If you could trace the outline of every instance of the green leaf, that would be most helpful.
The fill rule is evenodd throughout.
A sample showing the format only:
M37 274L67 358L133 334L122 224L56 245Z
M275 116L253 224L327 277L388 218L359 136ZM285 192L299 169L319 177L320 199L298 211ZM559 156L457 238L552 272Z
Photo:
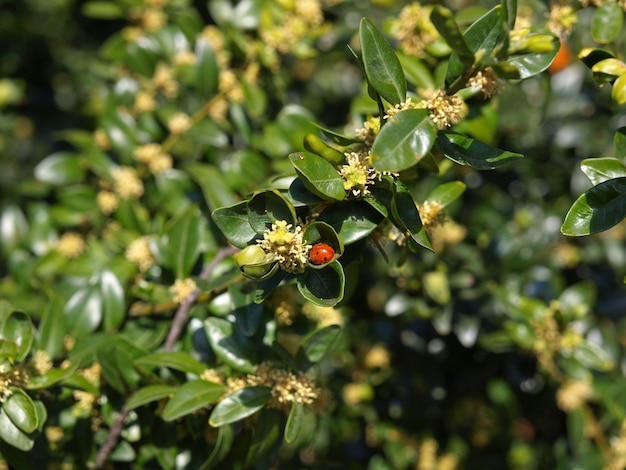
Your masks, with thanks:
M78 155L70 152L58 152L48 156L44 159L35 167L34 172L35 178L40 181L58 186L66 185L78 182L82 179L84 172Z
M430 117L428 110L418 109L407 109L394 116L383 126L375 140L371 150L371 157L372 166L380 171L402 171L413 166L431 150L437 135L437 127Z
M249 346L245 337L237 332L232 323L221 318L211 317L204 320L204 329L208 339L216 355L235 370L246 373L254 373L254 368L253 364L248 357L249 351Z
M105 331L115 330L122 324L126 317L126 306L124 289L120 281L112 271L106 270L101 272L100 281L100 286L102 299L103 315L103 327Z
M332 205L323 211L317 220L325 222L331 226L337 233L339 239L346 245L350 244L367 237L374 231L383 218L381 214L369 203L365 203L358 201L348 201L341 204Z
M438 87L433 76L429 68L425 65L423 61L412 55L402 53L398 51L396 54L401 63L403 69L406 75L407 80L413 85L418 88L427 89L434 89Z
M157 352L138 358L134 364L146 366L156 366L169 367L184 372L193 374L199 376L207 369L207 366L201 363L190 354L182 351L166 351L161 352Z
M586 159L581 162L581 169L585 174L593 185L595 185L611 179L622 177L626 177L626 168L622 162L615 158L606 157L602 158L598 158Z
M609 58L600 61L594 64L591 69L593 74L594 80L598 83L614 82L617 78L626 73L626 64L619 59Z
M295 442L299 435L302 428L304 415L304 404L299 402L293 402L287 421L285 428L284 435L284 441L290 444Z
M177 390L176 386L161 384L152 384L154 385L149 385L138 390L129 398L126 404L126 408L130 410L134 409L152 402L157 401L172 395Z
M71 376L75 371L76 367L71 367L67 369L52 369L42 375L30 377L29 381L26 387L27 389L32 390L47 389Z
M270 409L266 407L259 412L256 418L254 432L252 436L246 461L246 468L253 468L255 463L261 459L267 456L269 452L276 448L275 444L283 431L285 421L283 412L275 409Z
M618 37L621 31L623 23L623 10L617 2L606 2L594 10L591 21L591 31L594 41L601 44L607 44L615 41Z
M227 425L218 427L218 432L217 439L211 453L207 459L203 464L200 470L211 470L223 460L231 450L234 438L234 433L233 426Z
M104 20L109 19L116 19L124 17L124 12L121 7L121 6L113 2L107 1L90 1L82 5L81 12L85 17Z
M16 342L12 340L0 339L0 359L8 359L13 360L17 355L17 349L18 347Z
M295 224L296 219L295 208L276 190L258 192L252 196L247 205L248 219L251 226L257 233L261 234L272 227L275 222L280 220L284 220L289 224Z
M336 343L341 335L342 331L340 326L336 325L330 325L316 330L305 337L302 342L296 354L296 359L303 369L305 369L316 363L320 362L328 353Z
M497 168L510 163L512 159L523 158L522 154L507 151L496 148L463 135L449 131L443 131L438 134L435 144L435 148L443 154L447 158L461 165L468 166L480 170Z
M308 268L301 274L297 276L297 285L300 292L304 297L317 305L324 306L334 306L342 300L344 294L345 284L345 276L341 264L336 260L318 269L314 269Z
M39 427L39 418L37 410L33 401L23 390L15 388L11 388L11 395L2 403L2 408L6 414L16 427L26 434L35 432Z
M441 204L445 207L453 202L464 193L466 186L465 184L459 181L452 182L441 184L429 192L426 200L439 202Z
M185 212L174 218L168 224L163 239L163 254L166 265L172 268L177 279L184 279L188 277L200 254L202 247L201 245L203 228L202 223L203 219L198 209L195 205L191 205Z
M65 338L65 330L63 316L63 308L57 299L53 298L48 303L41 317L38 330L39 336L37 343L37 348L48 353L48 357L55 358L63 349L63 342Z
M605 231L619 223L626 215L626 177L621 177L602 182L587 191L576 200L568 212L561 228L562 234L570 236L582 236Z
M585 368L603 371L607 371L614 367L614 363L609 352L605 350L600 346L594 343L584 341L575 348L572 353L573 358L579 362Z
M398 180L394 182L395 184L395 190L392 198L391 205L392 219L395 225L403 231L408 236L420 245L428 249L433 250L427 238L424 238L423 227L416 204L413 198L405 184Z
M19 429L11 420L6 413L3 407L0 410L0 439L4 441L8 444L22 451L27 451L33 448L34 442L33 438Z
M326 137L336 144L342 146L346 146L350 145L354 143L359 143L362 141L355 137L351 137L341 134L330 129L324 127L318 124L314 124Z
M196 88L200 96L205 99L211 98L218 91L219 77L219 71L214 52L209 43L206 39L200 37L196 43L195 53L196 59Z
M451 11L447 8L440 6L435 6L432 11L430 17L431 21L439 33L446 41L448 45L453 51L458 59L460 65L462 66L461 73L463 69L467 69L474 64L474 52L468 46L455 20Z
M289 155L289 158L301 179L305 187L316 195L324 199L344 200L346 193L344 187L344 181L335 167L323 158L310 152L297 152Z
M509 30L513 30L515 24L517 12L517 0L501 0L502 10L502 15L505 22Z
M215 402L226 392L227 388L224 386L203 380L196 380L194 381L186 382L177 389L163 410L162 416L165 421L172 421L209 405Z
M214 427L218 427L239 421L253 414L265 406L271 400L272 396L271 389L259 386L249 387L237 390L228 395L217 404L210 415L209 424Z
M532 40L545 43L542 47L546 51L537 52L533 51L517 54L510 55L507 61L501 63L500 65L512 65L519 72L515 78L525 79L536 75L548 69L557 55L559 50L558 42L558 38L552 35L540 34L531 34L527 36L528 40Z
M101 291L98 286L90 285L78 289L68 300L64 308L64 312L66 331L71 335L75 337L89 334L96 330L101 323L103 304Z
M617 129L614 135L614 152L616 157L625 160L626 158L626 127L622 127Z
M612 97L614 101L620 105L626 104L626 72L617 78L617 80L613 84L612 93Z
M223 207L215 210L212 214L212 219L230 243L239 248L244 248L258 235L251 226L248 219L247 205L247 201L243 201L232 206Z
M12 358L17 361L21 361L27 356L30 351L34 337L34 329L29 316L25 313L18 310L13 310L7 302L3 302L0 313L0 338L13 342L17 345L16 355Z
M380 96L393 105L403 103L406 98L406 80L399 60L392 48L375 26L369 19L362 17L359 30L363 64L368 82Z
M561 294L558 299L560 311L567 316L567 321L573 321L581 319L590 313L593 306L596 300L596 287L591 281L581 281L566 288Z

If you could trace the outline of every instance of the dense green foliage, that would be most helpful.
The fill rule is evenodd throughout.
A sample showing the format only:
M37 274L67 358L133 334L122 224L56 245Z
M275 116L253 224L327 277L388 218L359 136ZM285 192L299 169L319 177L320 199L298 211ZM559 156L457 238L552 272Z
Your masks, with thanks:
M626 215L626 61L623 2L545 3L485 2L479 6L408 4L393 1L119 0L81 2L30 0L8 5L0 32L12 50L0 54L0 273L0 456L13 468L106 468L347 468L431 470L461 468L625 468L626 459L626 395L624 389L626 238L622 221Z

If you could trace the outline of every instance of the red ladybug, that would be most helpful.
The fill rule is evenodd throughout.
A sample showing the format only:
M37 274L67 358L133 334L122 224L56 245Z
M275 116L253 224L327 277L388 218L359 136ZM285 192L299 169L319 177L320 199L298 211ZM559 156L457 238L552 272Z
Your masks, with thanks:
M325 243L318 243L313 246L311 250L309 255L309 259L312 264L319 265L325 264L333 259L335 255L335 250L329 245Z

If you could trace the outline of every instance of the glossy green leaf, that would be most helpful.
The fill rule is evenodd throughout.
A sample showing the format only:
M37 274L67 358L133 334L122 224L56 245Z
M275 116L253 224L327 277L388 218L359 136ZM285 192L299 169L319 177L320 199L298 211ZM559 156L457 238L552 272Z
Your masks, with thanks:
M615 158L606 157L602 158L598 158L586 159L581 162L581 169L593 185L595 185L614 178L626 177L626 168L622 162Z
M217 92L219 83L219 71L214 52L209 43L206 39L200 37L196 43L195 53L196 59L196 87L199 94L202 98L207 99L212 97Z
M559 309L566 317L570 321L580 320L591 312L596 300L596 287L591 281L581 281L566 288L561 294L558 299L559 305Z
M430 117L428 110L418 109L407 109L394 116L380 131L371 149L371 157L372 166L380 171L402 171L413 166L430 151L437 135L437 127Z
M626 73L626 64L619 59L609 58L600 61L594 64L591 69L594 77L594 80L599 83L612 82L622 75Z
M284 433L284 438L285 442L290 443L294 443L297 439L299 435L302 428L303 421L304 415L304 404L297 402L293 402L291 409L289 413Z
M114 19L123 18L124 12L120 5L110 1L97 1L89 1L83 4L81 8L82 13L85 17L99 19Z
M270 229L276 221L283 220L290 224L295 224L296 216L294 207L283 197L279 191L272 190L255 193L247 204L248 219L251 226L257 233L261 234L266 230Z
M217 468L216 465L220 464L230 451L232 447L234 438L234 434L233 426L227 425L223 425L218 428L218 432L217 439L211 453L200 469L201 470L210 470L214 468Z
M44 374L30 377L26 388L30 390L36 390L49 388L70 377L75 371L75 367L71 367L67 369L57 369L55 368L50 370Z
M239 421L253 414L265 406L272 399L271 389L259 386L249 387L237 390L228 395L217 404L210 415L209 424L214 427L218 427Z
M306 188L318 196L324 199L343 200L346 194L344 187L344 181L335 167L323 158L315 154L308 152L297 152L289 155L290 160L297 172Z
M614 226L626 217L626 178L622 177L605 181L588 190L577 199L569 210L561 227L561 232L566 235L573 236L582 236L604 231Z
M8 254L26 239L29 229L29 223L22 209L15 205L8 205L3 207L0 213L0 236L2 240L0 247L0 253Z
M275 444L284 431L285 420L284 419L284 412L267 407L260 410L256 418L255 425L255 431L252 436L246 461L247 466L253 467L255 463L267 456L269 452L276 448Z
M12 340L0 339L0 359L8 359L13 360L17 355L18 347L16 342Z
M63 307L58 300L53 298L48 303L41 316L38 329L39 337L37 343L37 348L48 353L48 356L54 358L63 350L63 341L65 337L65 330L63 316Z
M612 97L614 101L620 105L626 104L626 72L621 74L613 84L612 93Z
M346 245L350 244L367 237L373 232L382 220L382 215L368 203L356 201L348 201L341 204L333 205L324 210L318 220L325 222L332 226L337 233L340 240Z
M523 155L513 152L505 151L470 138L466 136L449 131L445 131L438 134L434 147L449 159L461 165L468 166L480 170L497 168L510 163L512 159L523 158Z
M473 65L474 61L474 52L468 46L455 20L451 11L447 8L438 5L433 8L430 17L431 21L439 33L446 41L455 54L461 67L466 69ZM459 74L459 71L454 72Z
M177 279L184 279L188 277L198 258L202 248L201 244L203 227L202 223L203 219L197 207L192 205L185 212L174 218L168 224L163 239L164 248L163 253L164 260L167 265L172 268Z
M443 205L444 207L449 205L457 199L464 193L466 186L463 182L457 181L445 183L439 185L429 192L426 200L431 201L435 201Z
M13 342L17 345L16 356L12 357L17 361L23 360L29 353L34 339L34 328L29 316L25 313L18 310L12 310L8 303L4 302L4 304L1 308L0 317L0 338Z
M144 387L138 390L130 397L126 403L126 408L130 410L134 409L152 402L160 400L167 397L172 396L174 392L179 389L175 386L160 384L152 384Z
M203 380L196 380L182 384L174 393L163 410L162 416L165 421L172 421L214 403L226 392L227 388L224 386Z
M105 269L101 274L100 279L100 286L102 299L103 313L103 328L107 331L116 329L122 324L126 317L126 305L124 289L121 282L113 272Z
M3 407L0 410L0 440L2 440L8 444L22 451L27 451L33 448L34 444L33 438L19 429L11 420L6 413Z
M247 202L243 201L234 205L220 208L212 212L212 219L230 243L239 248L243 248L249 244L257 235L248 221Z
M614 367L614 363L609 352L604 349L599 345L588 341L584 341L575 348L572 353L573 358L579 362L585 368L603 371L608 371Z
M249 350L245 337L237 332L232 323L224 319L216 317L210 317L204 321L204 329L207 337L216 355L227 364L236 370L246 373L253 373L254 369L253 362L248 358Z
M421 234L423 227L416 204L406 185L400 181L395 181L395 189L391 203L392 217L394 224L420 245L430 249L430 244L425 244Z
M507 64L514 67L518 73L516 78L525 79L536 75L548 69L554 60L559 51L558 38L552 35L540 34L532 34L527 36L527 39L545 43L541 47L542 50L538 52L532 50L528 52L517 54L512 54L502 65Z
M98 286L90 285L78 289L70 298L67 302L64 308L65 323L67 332L75 337L91 333L97 329L102 320L102 316L103 304L101 291Z
M329 139L336 144L342 146L346 146L350 145L354 143L359 143L362 141L355 137L350 137L337 132L317 124L314 125Z
M30 397L23 390L16 388L12 388L10 396L2 403L2 408L13 424L23 432L27 434L35 432L39 427L39 416L34 403Z
M342 164L345 159L344 153L341 151L333 147L315 134L307 134L304 138L303 142L305 149L322 157L330 163L334 165Z
M503 18L509 30L513 30L516 20L518 3L517 0L502 0L501 2L502 8L502 12Z
M623 161L626 159L626 127L621 127L615 131L613 144L615 156Z
M307 244L325 243L331 246L335 251L335 258L339 257L343 252L344 247L343 242L332 226L321 220L317 220L308 225L303 237L303 241Z
M165 351L161 352L157 352L138 358L134 364L146 366L168 367L199 376L207 369L207 366L201 363L190 354L183 351Z
M317 305L324 306L333 306L340 302L343 298L345 286L345 276L341 264L335 260L319 269L313 269L309 268L297 277L297 285L300 292L304 297Z
M303 368L307 368L316 363L320 362L329 352L336 343L341 335L342 331L340 326L336 325L330 325L314 331L304 338L296 354L296 359Z
M35 177L40 181L59 186L75 183L81 180L84 174L84 171L81 165L80 159L77 154L66 152L58 152L48 156L44 159L35 167L34 172Z
M380 96L393 105L403 103L406 98L406 80L399 60L394 51L373 23L368 18L362 18L359 30L363 65L368 82Z
M597 43L606 44L613 42L617 39L622 29L623 23L623 10L617 2L606 2L594 10L591 21L591 31L593 38Z

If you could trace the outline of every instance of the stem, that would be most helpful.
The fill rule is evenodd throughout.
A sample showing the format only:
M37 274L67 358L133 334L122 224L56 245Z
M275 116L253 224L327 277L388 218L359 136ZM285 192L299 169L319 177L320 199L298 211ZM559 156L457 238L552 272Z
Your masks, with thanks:
M96 459L96 469L99 470L103 468L110 454L116 446L119 436L123 429L123 425L126 418L128 416L129 410L124 406L111 427L108 434L105 442L98 451Z
M172 324L164 344L164 351L171 351L174 345L180 336L189 318L189 311L202 292L197 287L179 306L174 316ZM222 259L236 252L238 249L230 246L219 251L213 259L203 270L199 277L202 279L208 278L212 272ZM224 290L225 286L222 290L214 290L210 292L211 298Z

